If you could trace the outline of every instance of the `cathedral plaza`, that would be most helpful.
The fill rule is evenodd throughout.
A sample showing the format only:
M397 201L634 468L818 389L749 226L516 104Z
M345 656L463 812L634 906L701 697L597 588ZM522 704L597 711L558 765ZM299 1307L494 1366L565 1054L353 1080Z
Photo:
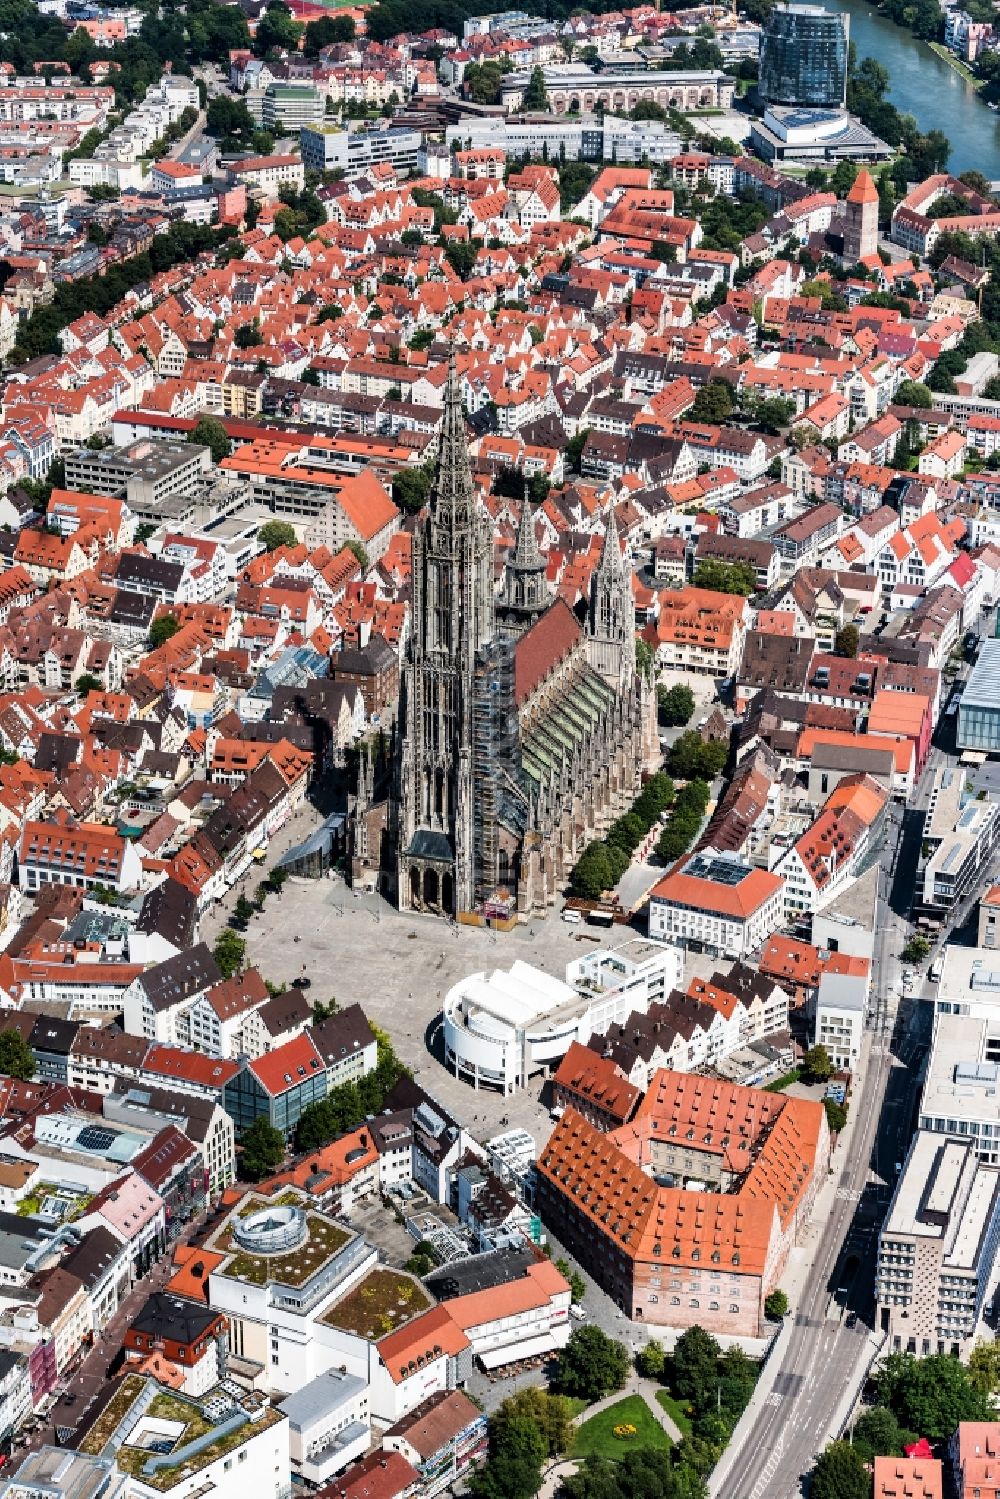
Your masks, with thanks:
M304 964L311 979L310 1000L337 999L342 1006L358 1001L375 1024L390 1029L396 1050L424 1087L467 1120L477 1113L484 1128L498 1130L502 1117L544 1139L552 1125L533 1084L508 1097L486 1088L475 1093L468 1081L456 1079L442 1063L441 1006L450 987L475 970L508 969L517 958L562 979L567 963L592 951L628 945L630 955L663 951L624 926L600 931L564 923L555 911L494 937L488 930L446 924L433 917L401 912L376 895L355 895L339 880L294 880L288 883L280 901L271 901L251 920L247 934L249 964L264 964L273 981L291 982ZM708 977L719 965L712 957L686 956L685 985L694 975Z

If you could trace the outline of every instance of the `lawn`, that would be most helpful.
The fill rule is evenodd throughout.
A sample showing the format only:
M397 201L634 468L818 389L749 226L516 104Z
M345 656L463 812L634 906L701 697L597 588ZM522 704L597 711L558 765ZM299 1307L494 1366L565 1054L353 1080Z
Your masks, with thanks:
M635 1395L626 1397L583 1423L577 1430L572 1452L574 1458L596 1455L614 1460L620 1459L627 1450L639 1448L666 1451L671 1447L671 1440L658 1423L642 1397ZM636 1434L625 1440L614 1436L613 1427L626 1424L636 1427Z
M668 1391L661 1390L656 1393L656 1399L667 1415L671 1417L683 1436L689 1436L692 1430L691 1421L683 1404L675 1399Z

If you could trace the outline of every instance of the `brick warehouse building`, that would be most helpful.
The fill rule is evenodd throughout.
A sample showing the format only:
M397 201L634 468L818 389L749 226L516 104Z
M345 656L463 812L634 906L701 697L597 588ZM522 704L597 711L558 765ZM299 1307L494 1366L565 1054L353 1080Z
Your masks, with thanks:
M710 1331L757 1337L762 1330L765 1298L778 1283L792 1246L800 1240L827 1168L831 1144L823 1105L703 1077L664 1070L656 1074L632 1123L603 1135L571 1107L558 1123L537 1166L537 1206L544 1223L633 1320L681 1328L698 1324Z

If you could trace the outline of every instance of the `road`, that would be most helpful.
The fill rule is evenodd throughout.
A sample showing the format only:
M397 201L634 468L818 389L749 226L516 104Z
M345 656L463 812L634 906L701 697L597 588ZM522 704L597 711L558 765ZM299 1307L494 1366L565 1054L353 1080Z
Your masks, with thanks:
M898 954L904 944L919 848L920 817L893 813L880 857L884 883L879 902L873 974L874 1011L853 1090L852 1122L833 1167L839 1176L831 1210L819 1227L817 1246L784 1348L762 1378L757 1405L740 1448L728 1452L710 1489L714 1499L784 1499L801 1494L801 1481L824 1446L837 1419L837 1399L856 1394L878 1344L872 1332L873 1308L872 1291L879 1225L889 1199L897 1161L902 1159L912 1128L926 1024L919 1005L904 1000L897 1014Z

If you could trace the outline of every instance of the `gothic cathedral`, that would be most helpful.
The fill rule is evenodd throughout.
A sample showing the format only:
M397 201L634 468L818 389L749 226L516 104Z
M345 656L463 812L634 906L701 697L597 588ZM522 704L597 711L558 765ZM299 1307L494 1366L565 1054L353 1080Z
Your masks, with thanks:
M353 872L393 894L401 908L449 917L523 918L552 904L584 846L631 804L644 771L657 763L655 702L651 685L635 668L634 597L610 506L600 562L594 574L586 623L550 592L527 498L501 592L494 595L493 536L474 494L459 383L452 357L438 461L429 507L413 538L412 627L404 671L387 803L374 806L371 767L364 763L355 820Z

